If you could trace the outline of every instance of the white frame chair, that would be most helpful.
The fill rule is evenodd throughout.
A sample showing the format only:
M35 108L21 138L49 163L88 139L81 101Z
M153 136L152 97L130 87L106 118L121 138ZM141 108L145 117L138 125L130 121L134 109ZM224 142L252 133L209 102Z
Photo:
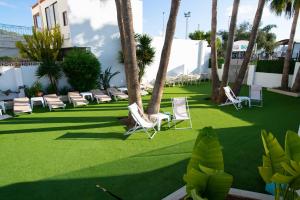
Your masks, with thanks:
M0 116L4 115L2 113L2 109L0 109Z
M7 113L6 112L5 102L4 101L0 101L0 109L2 109L3 113Z
M43 96L45 104L47 105L50 111L50 113L53 109L57 109L60 108L65 109L66 105L62 100L61 102L61 99L55 94L48 94Z
M137 130L142 129L143 129L146 134L148 135L149 139L152 139L155 135L157 133L157 129L156 131L155 127L157 125L157 121L155 122L150 122L144 119L142 115L140 114L142 113L140 109L136 103L134 103L129 106L128 107L129 110L131 115L135 121L135 126L127 131L124 135L130 135L136 132ZM151 136L151 134L149 131L149 130L153 130L154 132Z
M192 124L191 117L190 113L189 108L187 97L176 97L171 99L172 103L173 116L172 120L174 123L175 130L176 129L192 129ZM185 120L189 120L190 127L177 128L176 126L176 122L179 121L187 121ZM180 109L182 110L176 110L177 107L178 109L178 104L176 104L176 101L183 101L180 103L185 105L179 105L181 106L185 106Z
M234 105L234 108L235 106L236 110L238 110L242 108L242 102L248 102L249 107L251 107L251 101L249 97L243 96L236 96L232 90L231 90L230 86L225 86L227 87L223 87L223 88L225 92L225 96L226 94L227 99L225 103L220 105L221 106L230 105Z
M249 96L251 103L251 106L262 107L263 107L263 101L262 90L262 86L258 85L251 85L249 91ZM254 104L251 102L258 102L260 104Z

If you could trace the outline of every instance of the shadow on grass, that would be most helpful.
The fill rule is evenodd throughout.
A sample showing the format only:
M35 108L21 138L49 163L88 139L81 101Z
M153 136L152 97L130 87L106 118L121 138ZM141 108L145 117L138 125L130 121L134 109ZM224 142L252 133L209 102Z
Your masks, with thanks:
M122 133L113 132L105 133L99 133L81 132L67 132L67 133L57 138L56 140L80 140L85 139L87 140L92 139L96 139L103 140L101 139L118 140L124 140L129 136L126 136Z

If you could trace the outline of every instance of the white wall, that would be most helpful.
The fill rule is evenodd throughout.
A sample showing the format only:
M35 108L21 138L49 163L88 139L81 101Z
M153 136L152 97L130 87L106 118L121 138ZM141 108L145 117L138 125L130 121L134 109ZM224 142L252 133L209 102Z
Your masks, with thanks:
M36 73L38 66L22 66L18 68L16 68L12 66L0 66L0 71L2 75L0 77L0 90L5 91L9 89L9 90L14 91L18 91L18 87L20 86L24 86L31 87L35 81L39 80L42 84L44 88L45 89L50 83L48 79L49 78L44 77L40 79L36 76ZM58 87L61 88L66 87L70 87L65 76L62 76L58 83Z
M173 41L167 75L170 76L175 76L181 74L192 74L190 73L198 74L201 72L208 72L208 59L210 52L210 48L207 47L207 42L201 41L190 40L178 39L174 39ZM161 54L162 49L164 41L164 38L160 37L154 37L152 44L156 51L154 62L149 66L146 67L146 72L143 78L143 82L152 82L155 80L159 65Z

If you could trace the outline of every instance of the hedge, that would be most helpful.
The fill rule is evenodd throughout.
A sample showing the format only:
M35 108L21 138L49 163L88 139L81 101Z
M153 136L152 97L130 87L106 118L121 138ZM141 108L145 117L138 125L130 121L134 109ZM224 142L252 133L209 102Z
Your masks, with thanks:
M222 68L222 64L224 64L224 58L218 58L217 62L218 64L218 68L221 69ZM211 59L210 57L209 62L208 68L211 68Z
M284 64L284 60L282 59L278 60L258 60L257 63L256 72L272 73L281 74L282 74ZM293 74L294 73L295 61L291 61L290 65L290 69L289 74Z

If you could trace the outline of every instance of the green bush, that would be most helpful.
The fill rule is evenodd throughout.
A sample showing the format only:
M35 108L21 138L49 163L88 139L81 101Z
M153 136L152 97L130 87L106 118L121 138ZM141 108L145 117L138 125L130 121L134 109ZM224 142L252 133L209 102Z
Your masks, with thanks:
M272 73L281 74L282 74L284 64L284 60L282 59L278 60L258 60L257 63L256 72ZM294 73L295 61L291 61L290 65L290 69L289 74L293 74Z
M68 79L69 84L76 90L79 91L87 91L96 88L97 84L98 79L99 81L100 67L100 63L96 57L95 56L95 55L88 51L78 49L74 49L68 53L64 59L63 64L63 70Z
M218 58L217 62L219 70L220 69L222 68L222 64L224 64L224 58ZM209 62L208 68L211 68L211 59L210 57Z

